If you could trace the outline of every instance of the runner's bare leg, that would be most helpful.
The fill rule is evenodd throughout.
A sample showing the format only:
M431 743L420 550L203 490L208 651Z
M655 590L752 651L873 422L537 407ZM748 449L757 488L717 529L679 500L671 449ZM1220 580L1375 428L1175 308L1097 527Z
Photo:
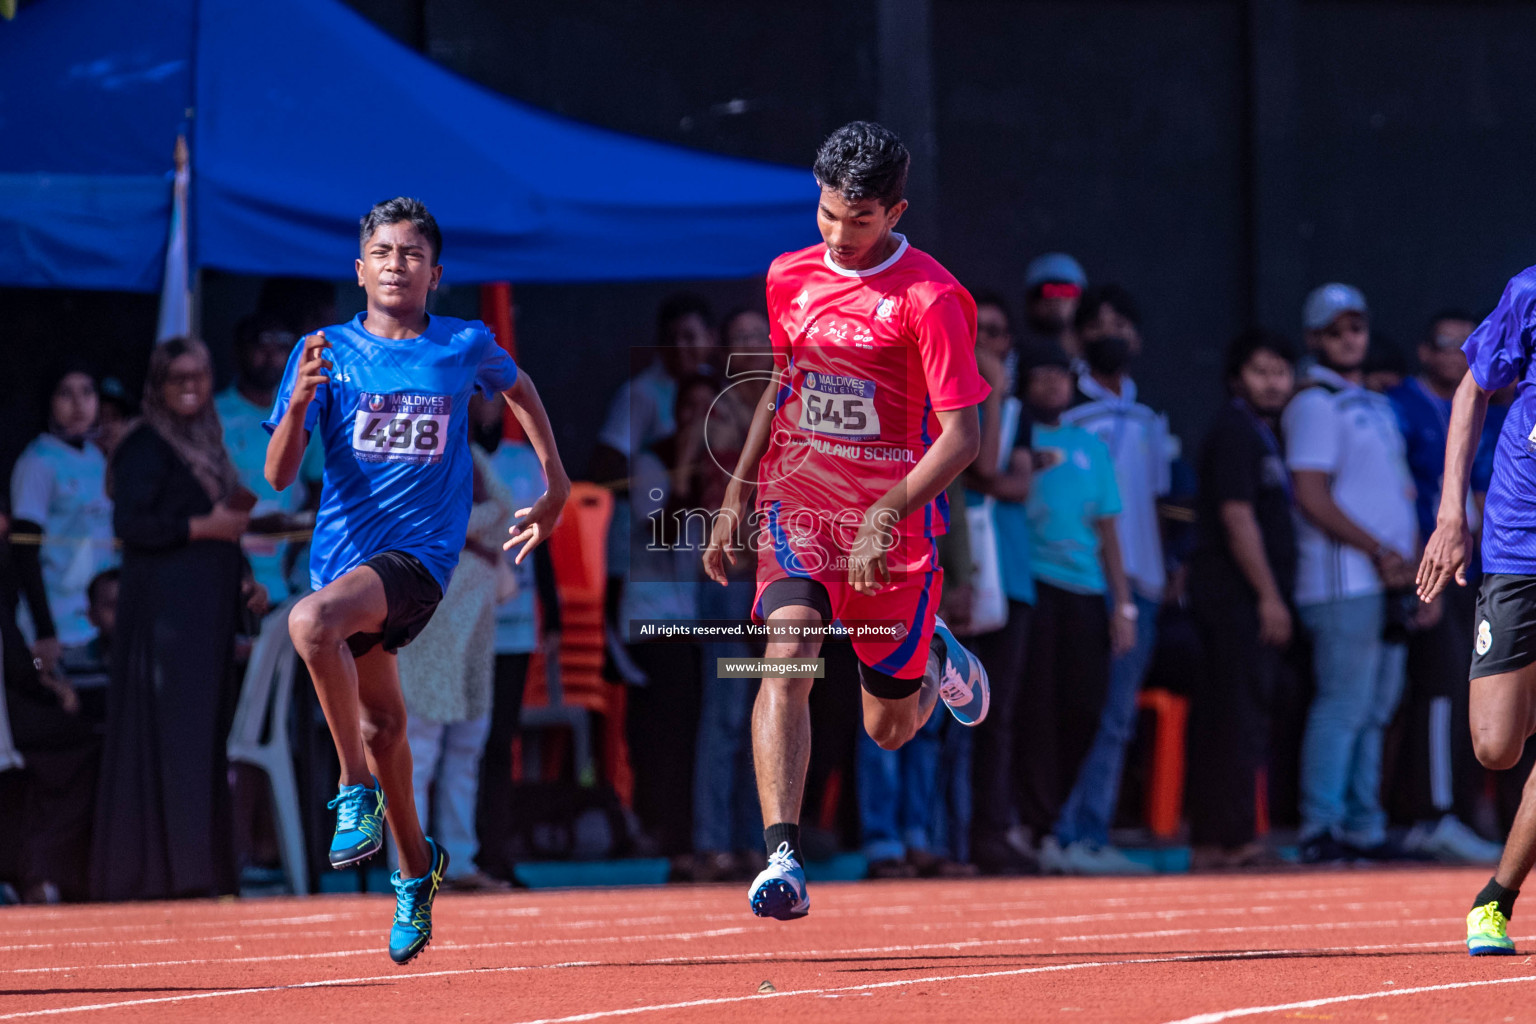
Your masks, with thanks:
M371 567L361 566L299 601L289 616L289 633L297 651L307 666L333 738L341 767L340 785L369 785L372 778L363 742L357 666L345 640L355 633L381 632L388 611L382 580Z
M809 678L763 678L753 713L753 754L764 825L782 823L799 824L811 744L809 696L813 680ZM816 658L822 645L819 638L796 640L771 639L766 646L765 658ZM819 612L809 607L790 605L775 610L767 620L770 625L794 623L806 628L823 625Z

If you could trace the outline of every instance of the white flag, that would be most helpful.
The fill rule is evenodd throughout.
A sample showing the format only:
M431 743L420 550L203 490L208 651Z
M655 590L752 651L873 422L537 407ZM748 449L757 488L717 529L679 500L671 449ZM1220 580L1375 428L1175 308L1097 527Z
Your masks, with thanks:
M174 182L173 203L165 262L156 339L157 343L179 336L184 337L191 335L191 297L187 224L187 210L190 173L190 163L185 137L178 137L176 149L176 169Z

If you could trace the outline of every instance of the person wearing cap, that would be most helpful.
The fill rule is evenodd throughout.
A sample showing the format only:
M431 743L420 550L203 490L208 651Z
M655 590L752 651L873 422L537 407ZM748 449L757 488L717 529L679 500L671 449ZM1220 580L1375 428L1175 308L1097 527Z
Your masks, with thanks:
M1025 400L1034 422L1031 442L1034 471L1026 503L1031 535L1031 563L1037 598L1027 646L1026 669L1017 694L1018 720L1015 748L1021 822L1038 840L1040 869L1056 874L1072 870L1054 833L1067 793L1094 741L1109 683L1111 657L1126 653L1135 643L1134 623L1108 612L1133 600L1122 564L1116 525L1122 502L1108 447L1090 432L1061 420L1073 399L1074 379L1069 358L1059 346L1044 343L1025 350L1021 364Z
M1360 290L1347 284L1329 283L1309 293L1302 311L1307 343L1316 360L1281 420L1298 512L1298 566L1295 599L1301 621L1312 635L1316 694L1308 711L1301 756L1301 853L1307 862L1332 861L1385 852L1386 818L1380 802L1382 738L1402 693L1406 647L1384 641L1391 594L1401 609L1402 588L1412 583L1418 542L1412 479L1390 401L1362 386L1370 335L1367 304Z
M1023 346L1052 343L1060 347L1074 360L1081 356L1072 327L1080 298L1087 285L1087 277L1077 260L1065 253L1051 252L1036 257L1026 266L1024 284L1026 294L1025 315L1026 334L1020 341Z

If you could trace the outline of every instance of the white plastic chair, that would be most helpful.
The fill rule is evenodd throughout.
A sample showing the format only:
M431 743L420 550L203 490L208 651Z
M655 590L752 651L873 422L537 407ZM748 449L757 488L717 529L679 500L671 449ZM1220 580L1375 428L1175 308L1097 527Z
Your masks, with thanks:
M266 772L272 792L282 864L293 894L308 895L304 834L288 733L288 718L296 667L297 655L288 633L288 614L298 599L292 599L270 612L264 620L249 659L227 747L229 761L256 766Z

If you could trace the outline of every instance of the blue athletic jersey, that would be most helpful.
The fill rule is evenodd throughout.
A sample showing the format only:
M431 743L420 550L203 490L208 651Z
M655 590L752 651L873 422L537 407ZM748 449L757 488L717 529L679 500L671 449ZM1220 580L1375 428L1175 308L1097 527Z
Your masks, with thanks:
M512 387L519 370L482 322L433 315L421 337L403 340L384 339L366 331L363 312L347 324L324 328L333 368L305 414L305 429L319 432L324 458L322 493L311 546L311 582L318 590L376 554L394 549L417 557L445 591L464 544L472 496L472 464L468 444L468 404L474 389L490 396ZM302 338L291 354L266 428L270 434L289 408L303 348Z
M1482 561L1486 573L1536 574L1536 388L1536 362L1531 359L1536 338L1536 266L1525 269L1510 280L1496 308L1471 335L1463 347L1476 382L1487 391L1517 384L1517 392L1500 432L1484 509Z

